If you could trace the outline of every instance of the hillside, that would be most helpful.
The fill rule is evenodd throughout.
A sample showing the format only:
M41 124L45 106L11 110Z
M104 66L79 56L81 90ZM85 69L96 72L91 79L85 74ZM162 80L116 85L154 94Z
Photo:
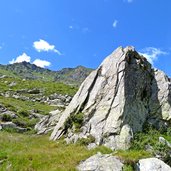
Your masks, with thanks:
M65 68L61 70L57 71L52 71L48 69L41 68L33 64L31 64L27 62L23 62L21 63L17 63L6 65L0 65L0 74L1 76L5 75L14 77L19 78L33 80L51 81L55 81L70 84L74 85L79 86L83 81L89 74L89 73L93 70L82 66L79 66L75 68Z
M171 126L170 122L171 118L171 81L164 72L152 68L151 64L141 55L137 53L133 47L129 46L125 48L120 47L105 59L97 69L92 72L81 85L79 89L75 86L67 84L80 84L81 82L91 70L81 66L74 68L65 68L60 71L50 71L25 62L6 66L1 65L0 90L0 149L0 170L31 170L36 171L41 170L78 170L83 171L87 170L96 171L100 170L119 171L150 171L149 167L156 171L156 168L162 168L161 171L171 171Z

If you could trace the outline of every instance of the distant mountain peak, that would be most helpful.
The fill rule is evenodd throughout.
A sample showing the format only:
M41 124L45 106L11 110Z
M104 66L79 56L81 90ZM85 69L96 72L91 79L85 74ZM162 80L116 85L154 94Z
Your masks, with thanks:
M11 64L5 65L0 65L0 75L4 75L4 73L8 72L10 76L11 75L15 75L17 77L24 79L32 79L36 80L53 81L62 82L64 83L76 85L80 85L82 82L89 74L89 73L93 70L80 65L75 68L65 68L58 71L54 71L44 68L42 68L34 64L28 63L30 62L22 61L24 62Z

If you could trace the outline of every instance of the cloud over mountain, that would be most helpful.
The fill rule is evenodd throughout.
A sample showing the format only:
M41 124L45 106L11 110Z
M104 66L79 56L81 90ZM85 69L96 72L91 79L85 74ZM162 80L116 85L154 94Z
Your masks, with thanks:
M23 54L19 56L15 59L14 58L10 61L8 62L11 64L16 63L20 63L26 61L26 62L30 62L31 61L31 57L29 56L25 53L23 53Z
M33 65L34 63L37 67L38 66L42 68L48 67L52 64L51 63L45 60L37 59L34 61L33 60Z
M32 63L31 62L31 57L29 56L25 53L23 53L23 54L19 56L15 59L14 58L10 61L8 62L11 64L17 63L21 63L25 61L26 62ZM48 61L39 59L35 59L33 62L33 64L35 64L37 66L43 68L48 67L52 64Z

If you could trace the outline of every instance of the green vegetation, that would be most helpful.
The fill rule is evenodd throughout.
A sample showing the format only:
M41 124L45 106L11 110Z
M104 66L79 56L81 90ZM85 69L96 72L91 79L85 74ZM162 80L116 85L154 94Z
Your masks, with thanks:
M151 153L144 150L124 150L126 151L122 150L117 151L114 155L115 155L121 159L123 162L124 160L124 164L129 168L133 167L137 161L141 159L146 158L152 157L152 154Z
M27 128L28 130L32 130L36 124L39 120L39 119L34 118L30 119L25 117L19 117L17 118L12 120L12 122L19 126L23 128Z
M3 69L0 68L0 75L8 75L10 77L16 77L17 79L17 75L13 73L10 71Z
M12 117L10 115L6 114L4 114L1 119L4 123L5 122L12 121Z
M67 130L70 128L70 129L73 128L74 125L74 130L75 132L79 132L80 129L82 125L84 117L84 114L80 112L80 113L75 114L71 114L70 117L68 117L64 124L64 129Z
M84 66L79 66L75 68L65 68L59 71L57 71L57 76L56 74L55 80L61 82L68 84L78 85L79 86L83 81L92 71L92 69L83 67Z
M91 135L90 135L86 138L82 138L78 140L78 143L82 145L89 145L90 143L94 143L95 142L95 138Z
M40 114L44 114L45 115L49 113L51 111L56 109L56 107L47 105L47 104L36 102L28 101L24 101L19 99L11 98L7 98L0 96L0 104L2 104L8 109L12 111L17 112L19 116L25 116L25 117L29 115L29 111L31 110L35 110L39 112Z
M25 171L23 170L38 171L61 171L76 170L75 168L81 160L84 160L100 151L102 153L109 153L112 151L105 147L99 147L95 149L88 151L85 146L78 144L71 144L67 145L65 142L61 141L56 142L50 141L48 136L27 135L14 133L0 132L0 150L1 148L0 156L0 160L4 159L4 162L0 166L0 170L5 171L8 167L10 171L14 170L18 170Z
M171 160L169 156L171 149L165 144L161 144L163 143L159 142L159 137L164 137L166 140L171 141L170 133L170 129L168 127L168 130L164 132L159 130L157 130L151 127L146 127L146 129L142 132L138 133L134 135L134 139L132 142L131 148L129 150L123 151L125 150L120 150L115 152L114 155L118 156L122 161L124 161L125 166L124 167L124 171L132 171L134 166L137 161L144 158L148 158L156 155L157 154L162 156L162 160L168 164L170 165L171 164Z
M31 96L30 93L27 92L27 90L40 89L40 90L44 96L48 96L55 93L62 94L74 95L76 93L77 89L78 88L61 83L54 82L50 81L32 80L24 80L17 78L12 77L9 77L5 78L1 78L0 81L0 85L1 89L0 92L7 92L5 91L15 92L19 91L19 92L24 94L25 95ZM11 83L15 83L15 85L11 86L10 85ZM23 92L21 91L22 89L23 91Z
M36 113L40 114L45 115L49 114L49 112L57 109L58 107L48 105L40 100L43 96L45 99L49 97L55 93L65 95L70 95L70 96L74 95L77 90L77 88L65 84L47 80L33 80L21 79L11 72L11 74L7 74L11 71L7 70L0 69L0 75L6 74L9 76L4 76L0 78L0 104L6 108L10 111L14 112L17 116L15 119L10 116L12 115L4 114L1 118L1 122L6 122L11 121L21 127L26 128L28 129L26 130L32 130L37 122L40 120L30 117L32 113ZM41 68L37 68L44 73L43 74L50 72L49 70L41 70ZM14 132L16 130L6 129L10 132ZM20 69L20 65L16 64L17 68L18 71L18 66ZM28 67L32 67L33 66L26 63L25 64L30 66ZM39 71L37 74L40 74ZM15 98L12 96L15 95ZM37 101L34 99L38 99ZM35 73L36 74L36 71L34 71Z
M124 165L123 167L123 171L134 171L133 166L129 165Z
M5 75L17 78L29 80L38 80L51 82L54 81L70 84L79 86L83 81L90 73L93 70L82 66L79 66L75 68L65 68L59 71L53 71L46 69L38 67L36 65L28 63L29 62L23 62L21 63L16 63L8 65L0 65L0 76Z

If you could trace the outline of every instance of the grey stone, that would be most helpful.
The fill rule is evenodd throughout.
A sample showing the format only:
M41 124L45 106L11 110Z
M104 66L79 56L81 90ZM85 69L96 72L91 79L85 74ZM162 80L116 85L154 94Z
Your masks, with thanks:
M0 79L7 78L7 76L6 75L2 75L1 77L0 75Z
M149 106L150 114L157 117L162 118L162 120L169 121L171 118L171 84L170 80L166 74L162 71L158 70L154 70L154 76L152 82L152 94L149 102Z
M169 146L167 147L171 148L171 143L170 143L163 137L159 137L159 142L163 144Z
M39 94L41 91L40 90L35 88L35 89L30 90L26 91L30 94Z
M1 130L6 129L12 129L18 132L22 133L27 131L27 128L22 128L17 126L15 123L11 122L1 122L0 124Z
M136 166L136 171L171 171L171 167L166 164L162 161L156 158L146 158L148 159L143 159L139 160L139 161Z
M7 86L12 87L17 85L17 83L16 82L12 82Z
M150 90L151 76L151 65L135 51L133 47L128 47L124 49L120 47L106 58L98 68L90 74L82 84L80 88L74 97L69 105L63 113L52 134L50 138L55 140L60 138L63 134L65 132L64 128L64 124L67 119L70 115L76 114L80 112L84 113L84 121L82 129L85 134L89 134L95 138L96 145L103 144L113 149L125 149L129 148L129 145L134 132L142 130L142 126L145 121L148 114L147 104ZM143 92L145 94L143 97Z
M53 130L60 117L61 113L61 111L57 110L53 111L51 111L48 116L43 116L45 117L41 118L41 120L36 124L34 129L37 131L37 134L44 134L48 133L48 132Z
M111 155L105 154L107 155L101 155L103 154L99 153L95 155L80 163L78 167L76 168L80 171L122 171L123 165L120 160L115 157Z
M0 124L3 129L10 128L14 129L18 126L12 122L3 122L1 123Z
M68 132L65 126L68 118L81 112L85 116L79 133L74 133L74 127L72 127L73 135L72 137L68 137L72 142L76 142L76 138L84 138L90 135L94 137L96 145L104 145L112 149L129 149L131 140L136 132L142 131L144 123L148 120L154 125L158 124L159 127L165 127L171 119L171 83L169 78L161 71L152 69L151 64L142 56L137 53L133 47L127 47L125 48L119 47L103 61L101 65L86 78L75 95L67 108L62 114L51 135L50 139L55 140L60 138L64 133L66 137Z

